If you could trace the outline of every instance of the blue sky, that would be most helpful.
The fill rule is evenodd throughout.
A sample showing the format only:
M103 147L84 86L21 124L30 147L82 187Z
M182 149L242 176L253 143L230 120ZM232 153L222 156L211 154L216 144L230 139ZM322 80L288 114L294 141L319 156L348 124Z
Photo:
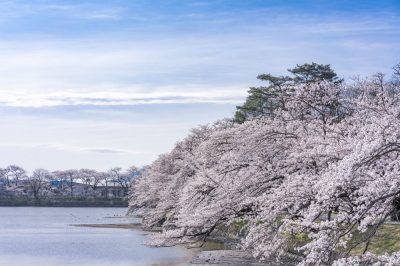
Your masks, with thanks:
M194 0L178 1L145 0L93 1L11 1L0 1L0 120L1 126L0 155L0 168L14 162L31 170L37 167L53 169L89 167L104 170L113 166L146 165L160 154L166 152L194 126L234 115L235 106L243 101L248 87L260 84L254 78L261 73L283 74L286 69L305 62L330 63L340 76L348 78L355 75L365 76L379 71L387 73L400 59L400 1L321 1L225 0L203 1Z

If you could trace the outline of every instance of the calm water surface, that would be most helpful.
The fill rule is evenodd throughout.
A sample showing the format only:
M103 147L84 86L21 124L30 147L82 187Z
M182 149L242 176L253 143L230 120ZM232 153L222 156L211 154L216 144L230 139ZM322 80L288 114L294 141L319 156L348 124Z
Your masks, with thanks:
M60 266L74 265L85 266L99 266L158 265L179 265L186 261L189 255L184 248L152 248L142 245L147 238L146 233L138 230L103 228L93 228L70 226L74 224L127 223L139 221L135 218L117 217L125 214L127 208L57 208L35 207L0 207L0 266L23 266L51 266L55 265Z

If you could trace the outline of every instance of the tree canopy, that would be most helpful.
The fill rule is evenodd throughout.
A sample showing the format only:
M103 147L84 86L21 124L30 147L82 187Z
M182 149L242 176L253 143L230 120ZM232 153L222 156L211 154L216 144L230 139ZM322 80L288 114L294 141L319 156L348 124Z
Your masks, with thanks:
M258 116L268 115L273 116L277 110L286 108L286 103L287 97L291 95L295 91L294 87L301 85L307 86L314 83L328 82L334 84L340 84L343 80L339 78L335 72L331 69L330 65L317 64L313 62L310 64L306 63L302 65L297 65L293 68L287 71L292 75L286 76L276 76L269 74L262 74L256 77L259 80L267 83L266 86L252 87L249 89L247 98L245 102L242 106L237 106L237 110L235 114L235 121L240 123Z
M161 156L144 171L133 187L130 207L143 215L143 224L148 227L162 226L162 234L154 234L151 245L201 244L216 232L227 230L240 237L240 247L250 252L259 259L279 260L288 255L295 257L299 265L400 265L400 251L389 251L385 254L373 253L371 246L373 237L389 218L398 212L397 206L400 199L400 133L400 86L397 72L392 80L388 80L381 74L343 84L330 70L329 66L322 68L315 64L310 68L324 71L323 79L307 66L294 68L295 77L280 77L264 76L273 91L289 89L283 105L273 110L273 115L267 112L253 117L249 115L243 123L236 123L231 120L223 120L207 126L202 126L192 130L191 134L177 144L172 151ZM346 107L351 110L343 119L341 112L331 112L336 106ZM278 96L273 104L281 104Z

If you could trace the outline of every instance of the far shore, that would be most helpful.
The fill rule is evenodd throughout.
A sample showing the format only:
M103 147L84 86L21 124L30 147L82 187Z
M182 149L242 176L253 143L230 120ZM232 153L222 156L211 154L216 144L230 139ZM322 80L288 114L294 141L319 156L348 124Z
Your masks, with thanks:
M96 198L74 197L60 197L42 198L36 199L29 197L0 197L0 207L128 207L128 202L126 198L118 198L120 197L112 198Z

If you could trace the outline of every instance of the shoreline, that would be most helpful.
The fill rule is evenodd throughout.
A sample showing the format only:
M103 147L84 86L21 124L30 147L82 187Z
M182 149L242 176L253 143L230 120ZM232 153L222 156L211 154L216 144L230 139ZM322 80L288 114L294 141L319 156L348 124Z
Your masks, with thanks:
M10 198L4 198L0 197L0 207L121 207L128 208L128 200L124 198L77 198L71 197L49 198L36 199L22 197Z
M70 224L70 226L80 227L97 228L105 228L124 229L134 229L150 232L160 232L163 230L160 228L148 229L143 227L141 223L123 223L119 224L115 223L111 223L107 224ZM125 218L123 217L107 217L110 218Z
M211 240L206 242L204 246L199 248L189 248L184 245L177 245L186 249L190 257L184 264L178 261L176 265L201 265L205 266L214 265L222 265L243 266L247 265L252 266L260 266L291 265L287 263L282 264L271 262L263 262L256 259L248 252L240 250L230 249L223 243L220 241L215 241ZM141 223L110 223L108 224L71 224L70 226L94 228L103 228L124 229L139 230L145 232L162 232L162 227L152 229L144 228Z

